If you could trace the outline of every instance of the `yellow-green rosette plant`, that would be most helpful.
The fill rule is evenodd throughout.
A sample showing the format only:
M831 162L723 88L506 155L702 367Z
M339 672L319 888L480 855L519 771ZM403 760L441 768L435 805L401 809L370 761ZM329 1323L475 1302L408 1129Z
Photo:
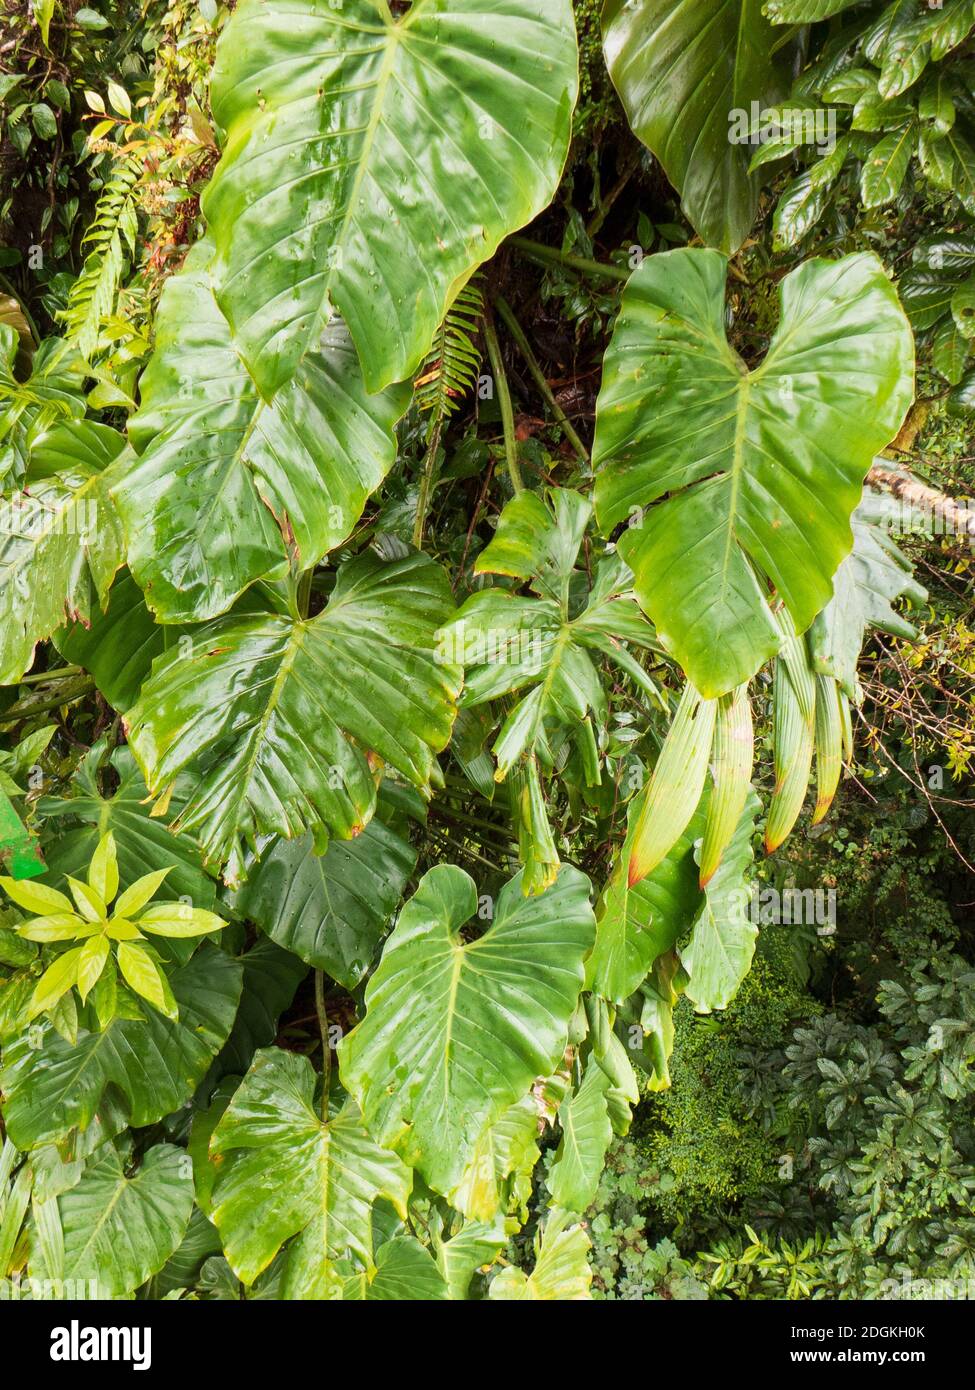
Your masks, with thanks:
M102 836L90 862L86 883L66 876L72 897L43 884L0 876L0 887L17 906L36 915L16 928L21 937L46 945L73 942L79 943L57 955L36 984L29 1007L30 1018L52 1009L75 986L83 1004L100 982L100 997L95 1008L103 1025L115 1012L118 973L133 992L172 1020L178 1019L178 1008L159 958L145 942L147 937L190 938L215 932L227 925L219 915L182 902L149 903L166 878L171 866L145 874L119 895L119 875L115 841L111 832Z

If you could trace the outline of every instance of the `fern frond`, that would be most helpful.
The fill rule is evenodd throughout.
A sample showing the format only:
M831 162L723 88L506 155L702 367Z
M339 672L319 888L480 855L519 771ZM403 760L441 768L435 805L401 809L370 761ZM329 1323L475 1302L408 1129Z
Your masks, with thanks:
M415 401L421 412L432 412L434 419L446 419L459 408L460 401L476 386L481 359L475 340L484 307L483 295L475 277L459 293L440 327L415 383Z
M81 247L89 249L82 270L69 293L67 305L62 314L68 340L75 343L86 360L90 360L98 345L103 322L114 310L128 255L134 258L138 224L135 187L142 171L142 160L130 158L120 164L106 184L99 198L92 223L84 237Z

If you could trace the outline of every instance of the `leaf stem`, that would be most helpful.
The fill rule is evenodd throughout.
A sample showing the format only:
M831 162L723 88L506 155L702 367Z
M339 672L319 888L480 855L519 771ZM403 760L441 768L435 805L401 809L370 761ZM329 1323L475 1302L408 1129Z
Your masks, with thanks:
M45 713L82 698L96 688L93 679L87 678L72 690L42 702L34 703L27 701L12 705L0 717L0 726L12 724L41 713Z
M329 1039L328 1017L324 989L324 977L322 969L314 969L315 1004L322 1044L322 1089L321 1112L323 1124L327 1124L329 1117L328 1107L331 1075L331 1049Z
M508 383L492 316L486 312L484 319L484 334L498 395L503 427L506 461L513 490L516 496L525 490L518 463L513 410Z
M25 685L40 684L46 682L52 682L70 677L76 676L83 673L83 668L78 665L69 665L44 672L37 672L23 676L16 684Z
M443 425L443 415L439 413L430 432L429 443L423 462L413 535L413 544L416 549L422 549L425 524L433 488L434 473Z
M566 437L582 462L589 466L589 455L581 439L558 402L537 360L526 336L506 300L500 295L495 298L495 308L518 347L539 390L561 426Z
M508 238L508 244L519 250L531 259L547 264L559 264L584 274L601 276L624 283L630 278L630 272L620 267L572 255L521 236L516 235Z

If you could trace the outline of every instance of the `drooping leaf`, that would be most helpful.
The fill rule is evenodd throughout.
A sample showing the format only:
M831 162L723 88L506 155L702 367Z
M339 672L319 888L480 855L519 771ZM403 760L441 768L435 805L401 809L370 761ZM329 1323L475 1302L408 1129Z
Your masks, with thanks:
M553 1165L546 1179L546 1184L555 1205L575 1212L585 1212L594 1200L607 1151L613 1136L606 1095L611 1083L605 1072L592 1060L587 1067L579 1088L560 1107L558 1116L562 1137Z
M923 603L927 593L913 577L912 565L890 536L891 529L906 519L896 498L867 489L853 517L854 548L835 575L833 598L813 623L808 639L816 671L835 676L846 695L855 701L860 697L856 671L868 627L909 639L915 636L915 628L892 607L893 600L904 595L913 604Z
M567 1225L571 1219L567 1213L552 1212L540 1240L536 1242L536 1262L530 1276L514 1266L505 1267L490 1283L489 1297L496 1300L558 1301L580 1301L589 1299L592 1274L587 1257L590 1246L589 1239L582 1225Z
M241 967L228 954L205 943L186 965L174 971L170 978L180 1017L175 1024L147 1007L143 1021L115 1017L100 1033L80 1030L74 1046L43 1025L40 1043L25 1034L4 1049L4 1067L0 1077L6 1129L20 1150L62 1138L73 1128L86 1129L110 1095L121 1104L120 1122L139 1127L154 1123L177 1108L190 1097L231 1030L241 990Z
M127 720L130 743L154 795L163 795L184 768L193 778L175 827L196 833L210 862L228 864L227 881L236 882L243 867L243 842L266 832L294 838L310 830L319 853L325 851L330 836L350 839L369 822L376 804L376 779L368 754L384 761L424 792L435 771L434 755L448 743L459 682L457 668L436 659L434 634L453 612L450 590L444 571L419 554L387 563L366 552L342 568L325 611L305 622L280 614L217 620L196 632L188 656L174 650L160 658Z
M739 687L736 691L721 698L718 703L711 763L714 786L709 803L707 823L700 858L700 885L704 888L716 870L740 820L748 794L754 756L754 737L751 708L746 687Z
M779 37L763 14L761 0L728 0L715 6L706 0L607 0L602 15L604 46L608 69L636 136L654 152L681 198L683 212L705 242L729 253L737 250L751 229L757 210L760 180L747 172L752 151L746 132L754 101L762 108L773 106L786 89L787 78L773 51ZM736 112L744 129L734 129Z
M644 789L628 808L628 834L597 908L596 946L587 961L587 986L610 1002L621 1003L635 992L659 956L671 950L693 921L702 901L693 846L703 833L706 822L702 808L698 808L675 843L657 867L637 884L629 886L627 871L634 833L648 789Z
M341 1275L334 1267L337 1261L351 1257L367 1268L372 1264L371 1208L380 1196L387 1198L405 1220L412 1175L396 1155L379 1147L366 1133L357 1107L350 1100L324 1124L315 1100L316 1078L308 1059L272 1048L258 1052L248 1073L213 1133L209 1147L218 1169L213 1188L211 1214L232 1267L245 1284L251 1284L270 1263L285 1241L297 1237L288 1248L282 1293L285 1298L322 1298L341 1286Z
M178 1247L188 1224L193 1206L193 1181L182 1150L168 1144L157 1144L146 1152L136 1172L127 1176L115 1147L110 1143L102 1145L88 1162L80 1181L57 1199L64 1239L64 1277L76 1285L94 1287L101 1298L125 1298L162 1267Z
M850 255L837 262L807 261L783 279L781 322L763 362L750 371L727 343L724 327L725 260L713 251L682 249L646 259L629 281L607 359L597 409L595 502L600 525L606 530L631 519L633 508L647 508L640 525L627 529L618 547L635 574L635 590L658 635L704 697L719 696L746 682L779 647L781 639L767 602L766 578L774 584L802 633L831 597L833 575L852 545L851 519L872 454L896 433L913 395L913 356L910 329L882 267L873 255Z
M577 89L577 50L570 0L418 0L397 19L382 0L346 0L339 11L325 0L246 0L223 31L212 82L211 101L216 124L226 132L221 161L204 197L204 210L216 248L213 275L217 298L231 326L240 354L266 400L286 382L322 329L329 300L350 326L370 392L416 372L456 291L509 233L533 219L550 201L562 172Z
M492 924L483 936L466 944L458 933L478 910L477 888L468 875L454 865L430 869L403 910L366 990L366 1016L338 1047L343 1082L359 1101L368 1127L383 1144L394 1145L437 1191L447 1194L458 1184L483 1132L528 1089L535 1077L551 1073L565 1048L569 1024L583 981L583 957L592 945L594 924L587 877L569 866L562 866L555 884L537 897L523 897L520 873L497 896Z
M680 952L681 963L689 978L685 992L700 1012L726 1008L749 969L754 952L758 930L749 917L749 892L744 875L753 859L751 839L760 805L758 797L751 792L734 837L705 891L705 897L687 944Z
M31 452L37 470L31 474L30 488L0 501L0 684L14 684L31 666L36 643L51 636L69 618L89 620L99 606L104 606L113 577L123 562L121 530L108 492L112 465L125 443L114 429L88 421L76 421L46 430Z
M277 840L265 849L235 899L236 910L257 924L274 941L349 989L355 988L367 970L416 863L416 851L400 834L383 822L381 809L359 836L347 841L332 840L325 854L316 856L310 835L296 841Z
M368 396L347 331L334 320L270 404L263 401L233 346L227 323L214 301L206 270L209 246L196 247L185 270L166 284L156 325L156 351L140 384L142 403L128 430L141 455L113 490L127 533L129 563L152 609L166 623L211 618L227 610L246 587L260 577L282 578L290 566L304 570L346 539L395 457L395 425L409 403L408 388Z
M627 871L630 888L656 868L683 833L700 801L706 780L715 724L717 700L704 700L689 681L683 691L645 796L641 800L633 832Z
M791 832L800 813L809 784L815 737L815 715L816 687L806 641L787 632L782 649L776 660L773 684L773 741L775 780L766 822L765 848L770 854L781 845Z

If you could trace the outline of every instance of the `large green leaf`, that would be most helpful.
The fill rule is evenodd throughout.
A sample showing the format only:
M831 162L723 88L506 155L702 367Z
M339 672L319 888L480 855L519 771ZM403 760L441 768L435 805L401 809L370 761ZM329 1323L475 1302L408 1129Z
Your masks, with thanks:
M325 855L316 855L310 835L296 841L277 840L266 848L234 901L238 911L262 928L272 940L350 989L358 984L371 963L387 925L400 900L416 861L416 850L376 815L359 835L348 841L331 840Z
M386 0L347 0L339 7L324 0L245 0L221 36L211 90L213 114L225 134L222 159L204 197L204 209L216 247L213 274L217 298L232 328L238 350L266 400L288 380L323 328L330 301L350 326L370 392L407 377L419 366L456 291L508 233L532 220L554 196L566 155L577 88L577 49L570 0L415 0L406 15L394 20Z
M72 794L67 797L41 797L36 809L43 822L45 855L52 884L62 888L66 875L82 880L102 836L109 831L114 837L122 892L147 872L169 867L165 883L167 898L189 899L194 906L209 909L213 905L216 888L214 881L203 871L199 849L189 835L174 835L161 820L152 818L147 789L128 747L113 750L106 772L116 774L119 784L109 796L103 795L98 782L99 745L82 761L73 779ZM175 811L182 803L178 792L173 797Z
M242 839L272 832L290 838L311 831L317 851L324 852L330 835L350 839L369 822L376 804L376 780L369 754L384 761L426 793L435 774L435 755L449 740L459 682L457 669L436 659L434 632L452 615L452 597L444 571L419 554L385 564L368 552L343 567L326 609L307 622L279 614L219 619L196 632L187 656L176 649L160 658L127 720L130 742L154 795L164 794L184 768L194 778L176 825L197 835L210 861L228 863L227 880L236 881L243 867Z
M431 1255L417 1240L409 1236L398 1236L382 1245L377 1252L374 1271L356 1274L344 1280L342 1296L345 1301L443 1301L451 1297L444 1276Z
M334 1263L350 1257L368 1269L373 1263L371 1209L378 1197L386 1197L405 1220L412 1175L396 1155L379 1147L364 1130L358 1109L350 1100L324 1124L316 1104L316 1076L307 1058L274 1049L261 1050L214 1132L209 1146L218 1166L212 1196L212 1218L220 1233L229 1263L245 1284L250 1284L267 1267L285 1241L298 1237L288 1249L282 1294L286 1298L318 1298L335 1294L342 1284Z
M134 1175L128 1175L113 1144L103 1144L90 1159L79 1182L57 1199L64 1241L64 1278L77 1286L88 1285L94 1298L122 1298L134 1291L165 1264L181 1242L193 1208L193 1180L182 1149L163 1143L148 1150Z
M561 1058L583 979L583 958L592 944L594 921L589 901L589 880L576 869L563 865L553 886L538 896L525 898L519 873L497 896L492 924L483 936L466 944L459 931L477 913L478 897L474 881L458 867L444 864L429 871L401 914L366 991L366 1017L339 1045L342 1081L360 1102L368 1128L384 1144L395 1145L437 1191L447 1194L458 1184L481 1136L503 1111L523 1095L537 1076L550 1074Z
M507 1240L503 1216L499 1214L490 1222L465 1221L462 1227L449 1240L436 1242L437 1262L447 1284L450 1298L456 1300L466 1299L474 1273L480 1267L492 1264Z
M51 636L68 619L88 620L105 602L114 575L123 562L121 530L108 491L112 476L111 466L125 443L114 429L88 421L75 421L46 430L33 448L29 489L0 501L0 684L14 684L31 666L36 643Z
M588 1260L590 1241L582 1225L568 1225L570 1218L566 1212L553 1212L536 1244L536 1260L531 1275L514 1266L507 1267L494 1278L490 1286L489 1297L495 1300L542 1301L576 1301L589 1299L592 1273Z
M209 1071L206 1081L207 1087L226 1076L238 1077L247 1071L257 1050L272 1044L277 1036L279 1019L292 1002L297 988L307 973L307 966L292 954L264 938L259 939L239 957L243 972L242 987L239 1006L231 1033Z
M915 605L923 602L927 593L913 577L913 566L889 535L892 527L904 519L902 508L894 498L867 489L853 517L854 547L835 574L833 598L815 620L808 636L816 671L834 675L851 700L860 697L856 669L868 626L909 640L916 635L915 628L892 607L892 600L905 595Z
M733 142L735 112L750 120L754 101L762 108L774 104L787 88L785 74L772 55L781 38L762 15L762 0L607 0L602 13L606 63L635 134L655 153L682 199L682 210L705 242L727 252L736 251L750 231L757 210L760 179L747 171L753 150L746 138Z
M334 320L271 404L265 404L233 346L227 324L214 300L205 268L209 246L196 247L185 270L166 284L156 324L156 351L140 383L142 406L129 425L130 437L142 455L113 490L127 533L129 562L151 608L166 622L207 619L225 611L253 580L311 566L348 537L370 495L383 479L395 459L395 425L409 403L409 391L401 388L368 396L347 330Z
M562 1137L553 1165L546 1179L546 1183L555 1205L577 1212L584 1212L594 1200L606 1153L613 1136L606 1094L610 1087L610 1079L593 1058L587 1067L581 1085L559 1108L559 1121Z
M99 690L116 710L125 710L135 702L144 679L148 676L153 660L169 647L176 644L183 629L178 626L165 626L155 623L146 605L143 593L127 570L118 576L112 585L104 612L97 610L91 613L86 621L79 621L66 626L54 634L54 646L68 662L82 666L91 674Z
M596 945L587 962L587 986L611 1002L621 1003L639 987L658 957L672 949L697 915L702 899L693 847L705 830L705 805L700 806L679 839L652 872L630 888L628 884L628 867L635 831L648 792L646 787L629 806L627 836L597 907Z
M636 595L656 626L659 638L703 696L714 698L746 682L779 647L782 636L769 607L766 580L774 584L801 634L829 600L834 573L853 545L850 519L874 453L896 434L913 395L913 352L910 328L882 266L871 253L803 263L781 282L781 321L763 361L750 370L726 340L724 324L725 259L715 251L683 249L648 258L629 280L606 361L598 404L595 446L597 516L605 531L629 521L618 548L634 572Z
M154 1123L187 1102L228 1035L235 1018L241 987L241 966L219 948L205 942L186 965L171 973L170 980L179 1009L178 1023L147 1007L143 1021L115 1018L100 1033L80 1030L74 1046L59 1036L47 1024L41 1025L40 1046L34 1033L24 1035L4 1049L4 1068L0 1075L4 1122L12 1139L21 1150L61 1138L75 1127L85 1130L109 1099L120 1104L125 1120L135 1128Z
M751 839L761 804L754 792L750 792L740 822L720 864L707 885L699 914L693 925L688 943L680 952L681 962L690 979L684 991L700 1012L727 1008L751 964L758 932L749 915L750 896L745 874L753 859Z

